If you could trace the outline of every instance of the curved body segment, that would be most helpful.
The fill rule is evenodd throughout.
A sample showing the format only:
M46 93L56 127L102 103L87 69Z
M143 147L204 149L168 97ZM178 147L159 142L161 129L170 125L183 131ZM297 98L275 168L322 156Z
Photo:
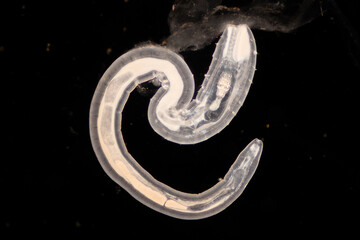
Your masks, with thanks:
M148 111L149 122L155 131L167 140L181 144L192 144L204 141L216 134L226 127L241 107L249 90L255 70L256 58L256 50L255 41L249 28L245 25L234 26L229 24L216 47L211 65L196 99L192 99L194 94L194 81L190 70L182 58L175 53L164 48L152 46L137 48L123 55L112 64L102 77L95 92L90 109L90 131L93 147L102 166L108 175L135 198L144 204L162 213L175 217L185 219L198 219L213 215L221 211L231 204L241 194L254 173L259 161L263 145L260 140L255 139L242 151L223 179L213 187L203 193L195 194L184 193L171 188L155 179L139 165L127 150L124 141L121 130L122 111L131 91L139 84L148 81L153 81L161 86L151 100Z

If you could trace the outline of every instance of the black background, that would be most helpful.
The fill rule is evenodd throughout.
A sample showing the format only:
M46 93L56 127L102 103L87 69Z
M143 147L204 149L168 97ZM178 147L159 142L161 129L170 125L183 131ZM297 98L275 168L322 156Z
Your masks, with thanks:
M209 235L222 239L229 237L242 237L246 234L275 232L281 234L288 228L300 233L312 229L327 233L337 231L352 232L359 226L358 211L359 199L358 114L359 106L357 85L360 75L358 27L355 20L360 6L356 1L346 3L339 1L339 9L325 8L321 17L291 33L253 31L259 54L254 81L244 105L228 127L208 141L192 146L183 146L165 141L152 130L147 119L147 107L152 91L136 91L132 93L124 111L123 133L128 150L141 165L157 179L178 190L194 193L206 190L223 177L241 150L255 137L264 140L264 151L257 171L240 198L218 215L198 221L186 221L172 218L149 209L134 199L107 176L96 159L89 137L88 122L91 99L100 77L115 59L138 44L149 41L159 44L169 35L167 17L173 1L119 1L55 2L13 1L10 6L1 5L0 52L0 74L2 98L2 133L3 139L0 172L1 201L0 210L0 235L23 230L48 230L56 232L91 231L96 230L118 234L118 238L126 238L123 234L157 236L201 237ZM197 86L201 85L202 77L207 71L215 44L202 50L182 53L194 74Z

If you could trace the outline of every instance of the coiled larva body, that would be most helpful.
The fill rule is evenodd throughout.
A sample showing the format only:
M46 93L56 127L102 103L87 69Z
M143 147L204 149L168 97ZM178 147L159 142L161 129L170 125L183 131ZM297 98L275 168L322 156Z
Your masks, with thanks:
M153 81L161 86L151 100L148 111L149 122L155 131L167 140L181 144L192 144L204 141L216 134L226 127L239 110L245 99L250 87L255 70L256 58L256 50L255 41L249 28L245 25L234 26L229 24L216 47L211 65L196 99L192 100L194 93L194 81L190 70L182 58L174 52L161 47L150 46L133 49L120 57L110 66L101 79L95 92L90 109L90 130L93 147L102 166L110 177L140 202L160 212L174 217L186 219L198 219L213 215L221 211L233 202L240 195L255 172L262 150L262 141L254 139L240 154L223 179L213 187L201 194L189 194L175 190L153 178L149 173L145 171L127 151L121 131L122 111L131 91L139 84L148 81Z

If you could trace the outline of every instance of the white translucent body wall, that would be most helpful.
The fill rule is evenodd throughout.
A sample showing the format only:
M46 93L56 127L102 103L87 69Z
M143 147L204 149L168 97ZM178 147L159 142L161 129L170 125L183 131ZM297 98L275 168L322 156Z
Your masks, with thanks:
M121 131L122 111L131 91L139 84L150 80L161 86L150 102L148 113L149 122L155 131L167 140L182 144L192 144L204 141L216 134L226 127L241 107L249 90L254 74L256 62L256 50L255 41L249 28L245 25L234 26L228 25L216 47L211 65L196 99L192 100L194 93L194 81L190 70L182 58L175 53L164 48L154 46L150 46L133 49L116 60L105 73L99 83L93 98L90 111L90 130L93 146L99 160L108 175L140 202L160 212L174 217L186 219L198 219L213 215L223 210L234 201L242 192L254 173L258 164L262 150L262 141L254 139L240 154L223 179L213 187L201 194L189 194L175 190L153 178L149 173L145 171L127 151Z

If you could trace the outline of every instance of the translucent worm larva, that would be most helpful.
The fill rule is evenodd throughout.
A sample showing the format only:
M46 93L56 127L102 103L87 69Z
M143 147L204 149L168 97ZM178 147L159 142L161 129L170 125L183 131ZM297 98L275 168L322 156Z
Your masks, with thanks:
M226 127L241 107L249 90L255 70L256 60L256 48L255 41L250 29L245 25L234 26L228 25L218 43L209 70L195 99L191 100L194 94L194 81L190 70L182 58L177 54L165 48L153 46L142 47L131 50L117 59L109 68L102 77L98 85L93 98L90 111L90 131L93 147L100 162L105 171L111 178L140 202L153 209L173 217L185 219L200 219L216 214L224 209L239 197L250 180L256 169L261 155L263 145L260 140L254 139L240 154L223 179L214 186L204 192L197 194L184 193L171 188L155 179L139 165L127 150L121 130L122 112L130 93L138 85L147 81L152 81L160 87L150 102L148 110L148 116L151 126L159 135L172 142L183 144L194 144L205 140L216 134Z

